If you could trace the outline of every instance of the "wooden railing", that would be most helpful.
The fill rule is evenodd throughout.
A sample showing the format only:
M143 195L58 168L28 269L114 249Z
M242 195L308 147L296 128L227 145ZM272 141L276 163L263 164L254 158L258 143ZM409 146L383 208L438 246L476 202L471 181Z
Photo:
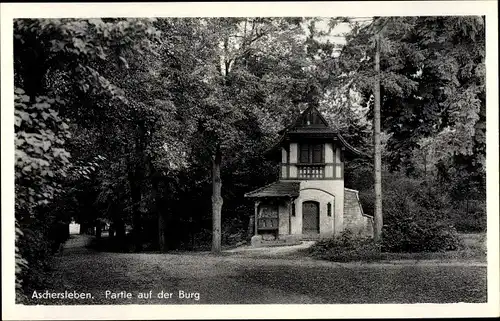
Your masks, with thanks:
M323 165L304 165L300 164L302 165L297 165L298 171L298 178L306 179L323 178L325 177L325 166Z

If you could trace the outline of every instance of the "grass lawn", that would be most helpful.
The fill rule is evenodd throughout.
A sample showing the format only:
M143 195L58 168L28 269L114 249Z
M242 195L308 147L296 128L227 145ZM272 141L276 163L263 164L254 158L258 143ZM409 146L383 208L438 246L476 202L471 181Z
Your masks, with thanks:
M486 262L486 233L468 233L459 235L462 240L462 247L458 250L454 251L438 252L407 253L382 253L382 260L431 260L450 261L471 260L483 262Z
M379 257L369 257L350 260L353 261L388 262L403 261L425 261L448 262L487 262L486 239L486 233L464 233L459 235L462 242L461 246L458 250L441 252L427 252L405 253L391 253L385 252L381 253ZM297 258L301 256L309 254L309 249L303 249L293 255Z
M86 300L64 299L42 299L30 298L28 304L60 305L104 304L287 304L360 303L424 303L485 302L487 297L486 284L487 269L484 263L473 260L444 263L425 260L437 258L424 255L420 264L405 259L397 263L383 262L369 263L357 262L341 264L322 260L316 260L303 255L272 257L248 257L243 254L214 256L208 253L157 254L153 253L115 253L94 251L81 246L82 236L70 240L70 245L61 256L56 257L52 278L54 282L50 288L37 290L53 292L73 291L89 293L93 296ZM131 292L131 298L113 299L106 295L106 291L117 293L123 291ZM480 237L467 236L468 249L478 248ZM190 293L199 293L199 300L180 297L179 291ZM156 297L161 291L173 293L170 299ZM138 297L139 293L148 293L153 292L153 298L147 299ZM417 259L415 254L408 259Z
M29 304L70 305L95 304L293 304L356 303L427 303L486 302L486 266L470 265L360 264L341 264L318 260L295 260L280 258L251 258L202 254L194 255L184 254L112 253L75 251L57 258L54 287L39 290L54 292L73 291L91 293L93 298L84 300L64 299L31 299ZM113 299L106 296L106 291L114 292L127 291L133 296L128 299ZM179 298L178 291L199 293L199 300ZM161 299L156 296L162 291L174 293L171 299ZM153 292L153 299L140 299L137 294Z

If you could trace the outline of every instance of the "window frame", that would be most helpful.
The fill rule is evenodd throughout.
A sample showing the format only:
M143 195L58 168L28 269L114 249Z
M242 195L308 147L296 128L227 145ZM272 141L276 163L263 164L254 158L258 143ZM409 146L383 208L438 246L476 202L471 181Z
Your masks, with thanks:
M325 144L323 143L299 143L298 150L299 148L299 154L298 156L299 164L308 164L319 165L324 164L325 154ZM314 161L315 151L317 151L316 147L320 146L318 147L320 147L319 152L320 150L320 157L319 161ZM307 149L307 162L303 161L305 157L304 153Z

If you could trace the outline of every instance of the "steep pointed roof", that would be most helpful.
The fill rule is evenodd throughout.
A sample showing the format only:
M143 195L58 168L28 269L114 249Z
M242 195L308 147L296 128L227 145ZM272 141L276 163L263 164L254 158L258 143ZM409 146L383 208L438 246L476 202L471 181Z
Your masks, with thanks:
M314 107L310 106L299 115L292 124L285 128L279 131L280 134L293 131L332 131L328 123L322 114Z
M294 124L294 128L329 128L328 123L321 113L314 107L310 106L299 115L296 120Z
M270 150L272 151L278 148L284 143L294 139L306 137L311 138L315 138L332 139L340 143L345 149L347 151L355 155L369 157L371 157L351 145L335 130L331 128L322 114L314 106L310 106L305 110L303 111L291 125L279 132L281 135L280 139L276 145Z

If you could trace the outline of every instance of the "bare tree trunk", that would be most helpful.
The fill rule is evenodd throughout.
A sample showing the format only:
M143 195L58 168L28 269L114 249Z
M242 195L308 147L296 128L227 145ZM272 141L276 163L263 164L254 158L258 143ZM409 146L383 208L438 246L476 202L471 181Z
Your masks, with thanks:
M255 221L254 223L255 217L254 215L250 215L249 217L249 221L247 231L247 239L249 239L250 240L255 234L255 230L254 232L255 226Z
M125 238L126 231L125 230L125 224L123 220L124 219L119 218L113 223L115 223L116 237L119 241L123 241Z
M163 213L158 213L158 238L159 250L162 252L166 252L168 248L167 246L166 239L166 221L164 216Z
M374 221L374 238L377 242L381 240L382 236L383 219L382 214L382 193L381 170L381 141L380 137L381 129L381 123L380 119L381 115L380 108L381 103L380 84L380 34L375 36L376 45L375 56L375 76L374 99L374 117L373 121L374 125L374 188L375 192Z
M80 235L85 234L86 234L87 230L87 224L85 222L81 222L80 224L80 228L79 233Z
M134 243L136 252L140 252L142 249L142 242L141 238L142 234L142 218L141 207L142 195L137 175L133 172L129 172L129 181L131 197L132 205L132 213L133 235Z
M97 221L95 225L96 229L96 238L99 239L101 238L102 234L102 226L100 221Z
M466 197L466 217L468 217L469 213L469 203L470 187L470 179L467 179Z
M221 161L222 155L219 147L218 146L212 161L212 186L213 190L212 195L212 222L213 226L212 231L212 252L217 253L221 252L221 213L223 202L221 194L221 190L222 184L220 172L221 172Z
M160 252L167 252L166 235L166 222L164 213L161 210L160 202L159 183L157 177L152 177L152 196L155 203L155 211L157 215L158 219L158 243Z
M424 151L424 180L428 195L431 197L431 190L430 185L428 180L427 159L428 159L427 154L427 147Z
M133 234L135 249L136 253L142 251L143 232L142 219L143 221L142 209L143 189L143 185L145 177L145 161L146 161L144 153L145 149L145 127L143 121L139 121L137 129L134 156L132 159L132 164L130 164L128 176L132 203L133 229Z
M114 238L115 236L115 230L114 223L112 223L109 228L108 233L108 237L110 238Z

